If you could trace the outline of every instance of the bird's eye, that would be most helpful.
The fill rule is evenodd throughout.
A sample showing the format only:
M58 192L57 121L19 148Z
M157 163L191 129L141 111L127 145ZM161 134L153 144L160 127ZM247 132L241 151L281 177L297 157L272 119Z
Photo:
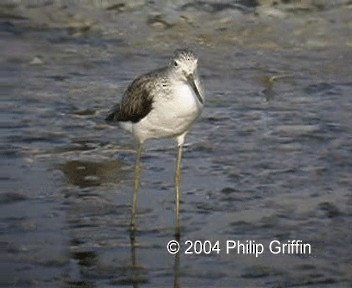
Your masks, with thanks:
M177 61L174 61L174 66L177 67L178 65Z

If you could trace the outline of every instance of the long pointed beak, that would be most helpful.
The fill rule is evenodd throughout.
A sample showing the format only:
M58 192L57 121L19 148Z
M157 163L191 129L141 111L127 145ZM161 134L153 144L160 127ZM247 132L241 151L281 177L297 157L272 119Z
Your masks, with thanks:
M193 74L189 74L187 77L187 80L189 84L192 88L200 103L203 104L203 100L197 87L195 83Z

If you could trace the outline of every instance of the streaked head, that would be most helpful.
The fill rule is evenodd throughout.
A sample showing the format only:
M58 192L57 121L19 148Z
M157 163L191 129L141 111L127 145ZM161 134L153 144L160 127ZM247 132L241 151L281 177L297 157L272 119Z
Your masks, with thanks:
M177 49L174 53L174 54L169 65L172 67L173 72L177 73L179 75L183 75L186 77L191 74L197 73L196 72L198 59L192 51L188 49Z
M179 81L183 81L189 84L200 102L203 104L203 99L200 93L199 86L198 88L197 83L199 85L197 73L197 65L198 59L192 51L188 49L180 49L176 50L172 59L169 65L171 72L173 73L174 79L177 79Z

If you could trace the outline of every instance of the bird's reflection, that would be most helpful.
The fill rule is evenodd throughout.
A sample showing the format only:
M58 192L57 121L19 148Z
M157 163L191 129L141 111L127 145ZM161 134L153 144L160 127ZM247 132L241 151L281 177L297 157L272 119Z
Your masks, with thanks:
M136 238L134 234L134 237L130 237L131 253L131 264L133 273L131 279L132 284L134 288L136 288L140 287L140 283L143 283L144 276L142 274L143 271L140 268L140 267L137 262L137 251ZM180 281L180 253L178 253L174 255L174 261L173 272L174 276L173 287L176 288L181 288Z
M140 276L139 278L139 272L137 263L136 250L136 241L134 236L132 237L131 235L130 239L131 249L131 261L133 273L132 278L132 283L134 288L138 288L139 286L138 278L139 280ZM135 232L130 232L133 233Z
M180 259L180 253L176 253L174 257L175 257L174 262L174 283L173 287L175 288L179 288L181 287L179 279L180 279L179 275Z

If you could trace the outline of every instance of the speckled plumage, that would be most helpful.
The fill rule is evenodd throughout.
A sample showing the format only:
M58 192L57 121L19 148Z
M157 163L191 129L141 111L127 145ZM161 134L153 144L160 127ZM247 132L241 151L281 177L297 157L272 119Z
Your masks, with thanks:
M142 75L138 77L129 85L124 94L120 103L116 105L106 119L108 121L118 122L122 128L131 132L140 143L151 138L158 138L177 137L188 131L192 123L197 119L201 112L203 107L203 98L197 73L197 59L191 51L183 49L176 51L168 66L153 71ZM175 125L178 121L179 125Z
M167 67L142 75L137 78L128 86L120 103L116 105L106 119L108 121L112 121L123 122L130 121L135 123L143 118L151 111L152 107L153 99L153 95L157 89L156 87L159 83L155 79L160 79L159 76L165 73Z
M141 152L144 141L153 138L176 138L178 145L175 179L176 195L176 216L177 220L176 231L176 235L179 235L180 221L179 215L180 207L180 174L182 154L182 149L185 137L191 126L199 117L203 109L204 98L198 77L197 70L197 58L190 50L184 49L182 50L176 50L168 66L140 76L133 81L124 93L120 104L116 105L106 119L107 121L118 122L123 129L130 131L138 142L136 162L131 224L132 232L135 230L135 221L137 201L137 193L139 189L140 165Z

